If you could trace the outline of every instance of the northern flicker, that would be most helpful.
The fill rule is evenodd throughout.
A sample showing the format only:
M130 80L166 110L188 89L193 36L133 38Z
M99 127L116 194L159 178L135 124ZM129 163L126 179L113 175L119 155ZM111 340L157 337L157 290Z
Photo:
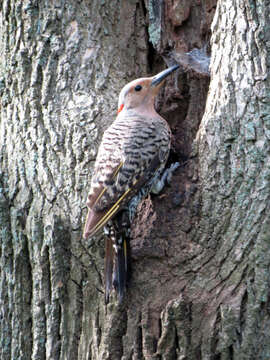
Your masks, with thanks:
M135 213L138 202L149 193L152 188L159 184L160 177L165 167L170 150L171 134L168 124L154 109L154 100L166 77L180 66L174 65L153 77L137 79L127 84L120 92L118 106L118 117L104 133L97 156L87 203L88 213L84 230L84 238L92 237L109 222L111 223L106 238L105 271L105 301L107 304L113 284L121 301L126 288L127 270L127 228Z

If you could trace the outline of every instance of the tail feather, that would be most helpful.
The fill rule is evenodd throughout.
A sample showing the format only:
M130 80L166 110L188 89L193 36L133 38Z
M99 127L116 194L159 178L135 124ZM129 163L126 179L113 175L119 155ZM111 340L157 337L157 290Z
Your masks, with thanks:
M113 263L114 253L112 241L110 238L106 238L105 261L105 304L108 304L109 302L109 297L112 287L112 283Z
M113 280L114 287L115 287L118 294L120 304L123 300L126 289L127 281L127 260L128 262L127 255L127 248L126 239L124 239L122 243L116 246L115 263L115 267L114 271Z

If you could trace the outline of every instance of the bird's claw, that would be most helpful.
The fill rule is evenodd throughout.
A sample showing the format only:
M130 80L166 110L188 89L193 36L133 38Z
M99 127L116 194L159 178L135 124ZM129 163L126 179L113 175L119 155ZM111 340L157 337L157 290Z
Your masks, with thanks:
M159 194L163 189L165 185L166 181L169 185L171 183L172 175L175 170L180 166L180 163L178 162L174 162L176 163L171 164L171 166L164 171L160 179L157 179L154 183L151 189L151 193L155 194Z

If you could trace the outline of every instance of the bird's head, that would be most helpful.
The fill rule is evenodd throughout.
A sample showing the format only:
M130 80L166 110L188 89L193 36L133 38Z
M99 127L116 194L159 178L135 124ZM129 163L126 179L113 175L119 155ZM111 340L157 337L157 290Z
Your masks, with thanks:
M118 113L125 109L125 110L137 108L141 107L154 106L154 100L164 82L165 78L169 75L174 71L179 68L179 65L175 65L167 69L152 77L146 78L142 78L134 80L126 85L124 87L121 91L119 96L118 109Z

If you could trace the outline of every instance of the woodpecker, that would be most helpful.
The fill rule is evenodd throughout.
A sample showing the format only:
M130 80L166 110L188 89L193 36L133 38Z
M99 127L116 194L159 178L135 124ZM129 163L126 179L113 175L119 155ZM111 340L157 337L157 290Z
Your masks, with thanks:
M138 203L152 190L157 193L164 182L165 177L161 175L164 169L169 155L171 139L171 131L166 121L155 111L154 104L155 98L168 75L180 67L175 65L152 77L141 78L133 81L124 86L119 95L118 112L116 119L104 133L97 155L90 190L87 201L88 212L83 235L85 239L98 233L105 225L110 224L106 226L105 273L105 303L108 303L112 285L116 290L121 302L126 288L128 265L127 244L128 228L134 216Z

